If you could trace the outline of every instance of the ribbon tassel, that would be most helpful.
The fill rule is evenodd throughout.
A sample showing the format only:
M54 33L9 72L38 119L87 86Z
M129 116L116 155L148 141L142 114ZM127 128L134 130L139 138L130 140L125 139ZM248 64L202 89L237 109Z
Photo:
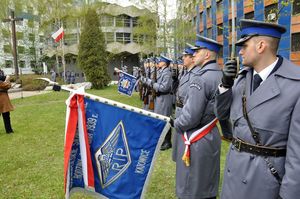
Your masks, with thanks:
M182 159L186 166L189 167L191 163L190 156L190 145L194 143L195 142L199 141L201 139L210 132L215 127L218 120L216 117L215 119L200 129L199 129L192 133L190 137L188 139L186 131L182 136L182 140L183 139L185 145L185 149L184 153L182 157Z

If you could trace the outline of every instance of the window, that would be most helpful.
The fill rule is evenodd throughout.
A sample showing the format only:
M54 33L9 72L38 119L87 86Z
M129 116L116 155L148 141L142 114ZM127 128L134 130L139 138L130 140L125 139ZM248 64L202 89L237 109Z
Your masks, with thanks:
M223 56L223 48L222 46L218 53L218 57L222 58Z
M223 10L223 5L222 1L218 1L217 4L217 13L221 13Z
M292 11L293 15L296 15L300 13L300 0L294 0L293 3L293 13Z
M17 32L16 35L17 40L22 40L24 36L23 32Z
M208 38L212 38L212 28L208 28L207 30Z
M30 55L35 56L35 54L36 52L34 47L30 47L29 49L30 53Z
M246 14L245 15L245 19L254 19L254 12L252 12L254 11L250 12Z
M114 33L112 32L106 32L105 34L107 44L108 43L116 41L114 39Z
M32 68L36 68L36 62L34 61L30 61L30 67Z
M33 14L33 7L27 7L27 11L29 14Z
M265 7L265 12L264 10L265 18L266 20L272 22L273 22L277 21L278 5L277 3L270 5Z
M19 60L19 66L20 68L24 68L25 66L25 61L21 60L20 62Z
M141 35L133 35L133 41L136 43L143 44L143 36Z
M9 38L10 36L10 31L6 30L7 29L2 29L2 34L4 38Z
M119 15L121 16L117 16L116 21L116 26L119 27L130 27L130 17L126 15Z
M292 47L291 47L293 52L298 51L300 51L300 33L295 33L293 34L292 35L292 39L291 44L292 42Z
M65 45L70 45L77 44L77 34L75 33L73 34L65 34L64 39Z
M124 44L129 43L130 43L131 40L130 39L131 34L129 33L116 33L116 41L122 43L126 43Z
M44 36L39 35L41 36L39 36L39 40L42 44L44 41Z
M114 25L114 17L110 15L105 15L101 16L101 26L104 27L113 27Z
M223 34L223 24L219 24L217 27L217 31L218 33L216 34L221 35Z
M29 20L28 23L28 27L33 28L34 26L34 21L33 20Z
M18 46L17 49L18 54L24 54L25 52L25 47L23 46Z
M12 68L13 64L12 60L5 60L5 68Z
M133 27L137 26L138 24L138 18L134 17L135 18L132 18Z
M202 21L203 19L203 15L202 17L203 13L200 13L200 18L199 16L200 19L199 20L200 24L204 22Z
M23 26L23 20L18 20L17 22L16 20L16 25L21 26Z
M35 35L33 33L29 33L29 41L34 42L35 40Z
M12 53L12 50L10 45L4 45L3 47L4 53Z
M207 18L210 19L211 17L211 8L207 8Z

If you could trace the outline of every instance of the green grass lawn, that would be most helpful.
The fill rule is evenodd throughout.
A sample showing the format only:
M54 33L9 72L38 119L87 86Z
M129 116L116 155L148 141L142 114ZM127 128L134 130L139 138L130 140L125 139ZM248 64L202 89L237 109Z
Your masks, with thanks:
M4 129L3 122L0 120L0 198L13 198L17 199L22 198L30 199L35 198L41 199L58 198L64 198L63 171L64 130L65 126L65 113L66 109L65 102L68 96L68 92L52 92L47 94L20 99L11 100L16 109L11 113L12 125L15 133L7 135ZM154 168L154 172L151 178L146 198L151 199L163 198L168 199L176 198L175 193L175 165L171 158L171 150L160 153ZM132 98L118 94L116 86L112 86L102 90L90 90L87 92L93 94L134 106L141 107L141 101L139 101L137 92ZM224 165L225 155L228 147L227 143L223 143L222 150L222 163L221 167L223 170ZM93 198L80 194L76 194L71 198Z

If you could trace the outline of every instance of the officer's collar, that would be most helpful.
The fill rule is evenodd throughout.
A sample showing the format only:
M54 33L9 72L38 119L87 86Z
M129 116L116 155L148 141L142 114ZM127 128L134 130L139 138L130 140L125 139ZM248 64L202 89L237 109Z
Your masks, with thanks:
M300 81L300 67L297 65L284 58L278 55L279 60L275 67L276 68L278 68L279 69L275 71L277 72L274 72L275 75L282 76L291 79ZM277 66L278 65L280 66Z
M214 63L216 63L216 60L211 60L207 62L202 66L200 67L203 68L208 65Z

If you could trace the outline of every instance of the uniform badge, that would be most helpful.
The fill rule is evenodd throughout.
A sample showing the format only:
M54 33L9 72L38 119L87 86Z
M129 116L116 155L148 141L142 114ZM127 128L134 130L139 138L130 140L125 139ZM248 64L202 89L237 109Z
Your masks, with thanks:
M199 84L193 83L190 85L190 88L195 88L199 90L201 90L201 86Z
M105 141L95 154L95 158L97 163L97 167L102 188L107 187L119 178L127 169L131 163L131 158L124 127L124 126L121 120L119 123L109 135Z

